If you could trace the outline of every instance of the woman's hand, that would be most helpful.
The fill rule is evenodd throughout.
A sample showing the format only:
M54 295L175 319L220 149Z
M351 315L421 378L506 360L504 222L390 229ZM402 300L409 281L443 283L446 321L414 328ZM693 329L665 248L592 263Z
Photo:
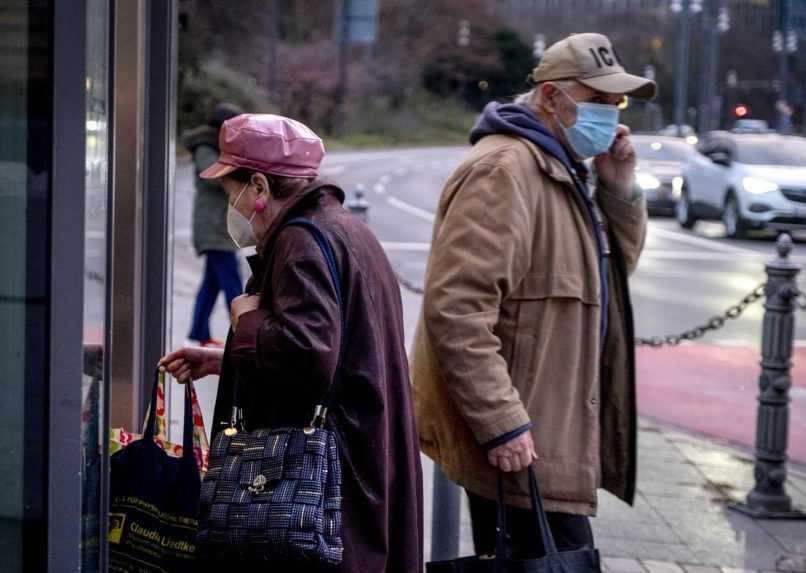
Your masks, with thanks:
M231 303L231 318L232 330L235 332L240 316L245 313L259 308L260 295L243 294L233 299Z
M220 374L224 353L224 349L218 349L195 347L185 347L168 354L161 358L158 364L160 371L170 373L178 382L183 383L210 375L216 375Z

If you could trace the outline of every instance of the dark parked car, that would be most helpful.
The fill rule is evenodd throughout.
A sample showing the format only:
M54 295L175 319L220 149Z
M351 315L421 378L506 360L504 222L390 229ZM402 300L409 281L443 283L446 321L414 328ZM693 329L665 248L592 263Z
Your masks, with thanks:
M634 135L632 139L636 149L638 160L636 171L636 180L645 194L650 215L674 215L676 203L680 197L683 183L682 172L682 164L688 157L696 151L693 145L680 138L654 135Z

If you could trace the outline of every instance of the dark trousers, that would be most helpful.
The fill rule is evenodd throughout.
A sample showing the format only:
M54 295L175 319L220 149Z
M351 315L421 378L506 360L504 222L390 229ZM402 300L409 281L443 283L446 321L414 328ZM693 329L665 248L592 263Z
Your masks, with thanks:
M202 342L211 339L209 324L209 320L220 291L224 292L228 307L233 299L241 294L243 290L236 252L210 250L205 252L205 269L201 284L196 299L192 324L189 336L190 339Z
M506 526L513 558L522 559L540 557L545 554L541 536L531 510L510 506L506 507ZM470 510L475 551L477 555L495 554L496 541L496 502L467 491ZM565 551L594 546L593 534L588 518L584 516L553 512L547 512L549 522L558 550Z

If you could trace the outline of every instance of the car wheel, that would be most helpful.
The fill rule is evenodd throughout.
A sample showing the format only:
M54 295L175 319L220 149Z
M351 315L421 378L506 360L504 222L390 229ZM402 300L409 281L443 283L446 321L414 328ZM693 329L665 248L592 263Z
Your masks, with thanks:
M680 226L686 229L692 229L697 221L693 206L685 182L681 194L681 195L675 206L675 212L676 218Z
M723 212L722 219L726 232L726 236L730 238L745 238L747 235L747 226L746 222L742 216L737 199L731 193L726 200Z

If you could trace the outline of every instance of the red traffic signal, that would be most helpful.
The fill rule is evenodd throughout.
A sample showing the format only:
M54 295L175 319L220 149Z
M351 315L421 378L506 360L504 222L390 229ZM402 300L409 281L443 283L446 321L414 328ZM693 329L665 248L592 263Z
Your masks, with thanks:
M746 105L740 104L735 107L734 112L736 116L736 117L741 118L746 117L749 113L749 109Z

